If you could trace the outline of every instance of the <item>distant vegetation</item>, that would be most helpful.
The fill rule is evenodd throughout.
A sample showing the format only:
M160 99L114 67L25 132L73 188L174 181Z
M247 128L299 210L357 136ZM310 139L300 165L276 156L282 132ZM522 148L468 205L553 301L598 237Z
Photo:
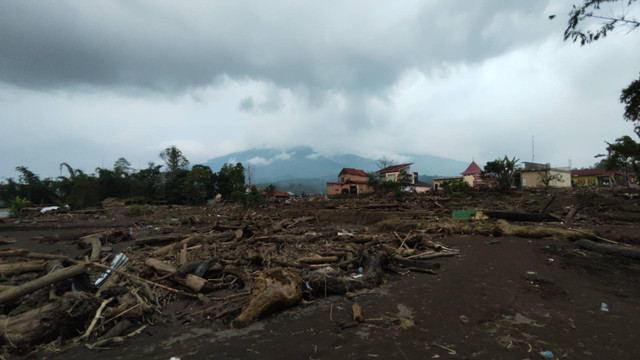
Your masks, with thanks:
M67 175L61 175L55 179L49 178L42 179L23 165L16 168L19 175L17 180L10 178L0 184L0 198L11 204L13 210L18 211L29 203L36 205L52 204L68 205L73 209L93 207L106 198L134 199L140 206L145 203L162 202L173 204L201 204L219 194L225 199L235 199L245 203L245 170L241 163L224 165L217 174L207 166L195 165L189 171L187 167L189 162L178 148L171 146L161 152L160 156L166 165L150 163L146 169L134 170L125 158L120 158L114 163L113 168L96 168L95 173L88 174L65 163L60 164L61 174L64 169ZM141 206L132 210L132 216L143 215L147 212L145 207ZM251 193L250 204L259 203L258 195Z

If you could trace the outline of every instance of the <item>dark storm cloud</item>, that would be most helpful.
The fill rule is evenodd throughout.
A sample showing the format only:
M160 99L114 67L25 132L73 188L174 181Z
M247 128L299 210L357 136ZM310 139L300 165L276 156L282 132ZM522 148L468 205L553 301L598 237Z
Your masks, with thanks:
M481 0L463 2L444 1L407 8L409 3L331 2L314 3L268 2L168 2L146 1L96 2L52 1L0 1L0 82L35 90L68 89L82 84L106 88L134 87L167 93L180 93L190 88L206 86L222 76L259 80L290 88L302 88L312 93L335 89L362 92L376 92L393 84L405 69L416 68L424 70L450 62L478 62L501 53L521 43L538 39L551 32L543 12L548 3L541 1L515 1Z

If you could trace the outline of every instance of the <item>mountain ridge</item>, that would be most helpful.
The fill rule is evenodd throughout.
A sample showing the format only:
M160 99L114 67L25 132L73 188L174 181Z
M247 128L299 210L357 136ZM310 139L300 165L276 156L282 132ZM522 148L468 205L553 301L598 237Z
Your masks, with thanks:
M210 159L201 165L209 166L215 173L226 163L240 162L244 165L251 164L254 168L252 183L256 184L273 183L283 184L291 180L303 183L305 179L313 180L315 189L318 187L318 179L337 179L339 171L345 167L362 169L368 172L378 170L375 160L352 154L344 154L329 156L316 153L312 148L303 146L284 150L272 148L260 149L252 149L240 152L236 152ZM420 175L435 176L446 176L459 175L469 164L465 162L429 155L403 154L402 156L412 162L412 171L417 171Z

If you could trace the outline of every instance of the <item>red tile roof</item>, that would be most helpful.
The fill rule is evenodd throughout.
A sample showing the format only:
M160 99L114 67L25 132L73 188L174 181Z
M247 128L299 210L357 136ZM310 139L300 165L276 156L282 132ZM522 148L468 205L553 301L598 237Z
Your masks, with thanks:
M275 190L273 194L275 198L276 197L291 197L291 195L287 192L286 192L279 190ZM269 193L265 190L262 189L258 190L261 194L266 196Z
M480 174L482 173L482 169L474 162L476 161L472 161L472 162L465 171L460 174L463 175L473 175Z
M602 168L599 168L595 169L590 169L572 170L571 172L571 176L607 176L620 175L624 175L624 173L620 171L608 171Z
M408 163L404 164L394 165L378 170L377 173L381 173L396 172L408 167L414 163Z
M367 177L368 176L364 170L351 168L343 168L339 175L340 176L344 174Z

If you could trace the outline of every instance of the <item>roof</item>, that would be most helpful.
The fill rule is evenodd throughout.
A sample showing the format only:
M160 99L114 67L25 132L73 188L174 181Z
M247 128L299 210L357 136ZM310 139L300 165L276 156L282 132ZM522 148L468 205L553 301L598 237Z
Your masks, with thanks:
M275 198L276 197L291 197L291 194L288 194L290 193L279 190L275 190L273 194ZM262 189L258 190L261 194L266 196L269 193L265 190Z
M461 175L471 175L480 174L482 173L482 169L474 162L476 161L472 161L472 162L467 168L464 172L461 173Z
M594 169L590 169L572 170L571 173L572 176L604 176L623 175L624 173L620 171L607 171L606 169L602 168L598 168Z
M404 163L406 164L393 165L376 171L377 173L381 173L396 172L408 167L414 163Z
M368 176L364 170L351 168L343 168L339 175L340 176L344 174L350 175L361 176L367 177Z

